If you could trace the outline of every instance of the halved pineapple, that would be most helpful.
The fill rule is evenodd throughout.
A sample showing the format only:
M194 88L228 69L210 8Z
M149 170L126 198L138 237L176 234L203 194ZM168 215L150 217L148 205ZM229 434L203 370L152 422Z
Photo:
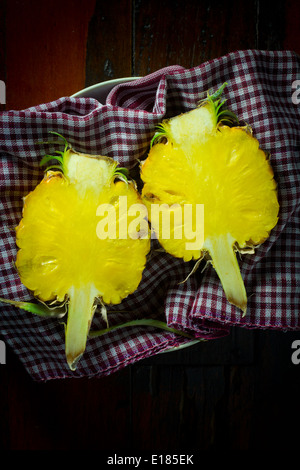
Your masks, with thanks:
M210 259L221 281L228 301L241 309L245 315L247 307L247 295L236 257L235 252L252 249L263 242L277 223L279 207L273 171L266 155L260 147L249 126L239 126L234 122L238 119L228 110L224 109L224 101L219 100L226 83L215 94L202 101L197 108L163 122L154 136L149 154L141 166L141 178L144 183L142 197L147 207L152 228L164 249L174 256L182 258L186 261L200 260L204 257ZM169 218L170 224L170 236L163 236L163 222ZM204 216L197 219L197 207L202 205ZM184 217L186 206L193 209L188 213L191 220ZM190 224L189 236L185 235L186 223ZM152 210L155 205L160 205L160 210ZM191 233L195 237L191 241Z
M134 224L137 217L135 213L130 214L128 210L134 204L143 205L134 183L124 178L124 173L113 159L102 156L93 156L75 152L66 144L62 157L56 157L61 165L61 169L50 167L42 180L34 190L25 197L22 218L16 230L18 248L16 266L23 284L34 293L35 297L44 302L67 302L68 314L65 336L65 346L67 362L72 370L76 368L78 361L85 350L87 338L97 303L106 304L118 304L127 296L135 291L140 283L150 245L149 237L147 232L148 224L144 224L141 231L141 222ZM109 227L109 214L115 216ZM131 225L131 233L126 232ZM45 161L54 157L48 156ZM122 236L118 235L122 228Z

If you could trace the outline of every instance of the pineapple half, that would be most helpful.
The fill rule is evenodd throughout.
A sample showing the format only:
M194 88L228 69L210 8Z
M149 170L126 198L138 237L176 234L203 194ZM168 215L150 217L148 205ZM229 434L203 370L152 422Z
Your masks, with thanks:
M49 305L66 302L68 315L65 331L65 350L67 362L71 370L75 370L78 362L86 348L87 338L97 303L104 306L103 316L105 316L105 305L118 304L126 297L135 291L140 283L150 245L148 233L148 224L134 223L137 219L136 214L129 215L128 208L136 204L143 206L135 185L126 178L125 169L119 168L117 162L108 157L87 155L73 151L65 140L65 149L56 158L59 164L48 167L43 179L32 192L25 197L22 218L16 230L18 251L15 264L23 284L34 293L36 298ZM123 221L128 229L127 237L122 226L122 237L118 235ZM115 229L109 233L109 214L115 215L110 224ZM41 163L49 162L54 156L46 156ZM128 231L131 223L132 236ZM99 231L99 222L103 230ZM117 237L111 236L114 231Z
M267 239L271 231L277 223L279 207L274 175L266 154L260 147L249 126L240 126L236 117L230 110L224 108L225 100L221 101L220 97L226 84L225 82L214 95L208 95L195 109L163 121L153 139L148 156L141 164L141 178L143 182L142 198L147 207L152 229L165 251L185 261L207 259L212 263L220 279L228 301L242 310L244 316L247 308L247 295L235 252L253 252L255 246ZM162 233L163 220L169 220L169 232ZM185 206L193 209L186 212L192 219L183 218ZM186 237L184 228L188 221L191 225ZM203 207L202 216L197 217L197 207ZM153 210L153 206L159 205L161 210ZM181 211L181 217L176 216Z

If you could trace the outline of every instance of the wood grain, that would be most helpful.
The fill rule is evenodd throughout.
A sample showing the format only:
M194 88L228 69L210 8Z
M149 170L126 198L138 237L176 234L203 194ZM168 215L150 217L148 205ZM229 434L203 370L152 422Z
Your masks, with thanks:
M117 2L105 2L97 0L94 13L90 21L87 45L86 71L85 86L89 86L110 79L131 76L132 58L132 12L130 0L124 0Z
M64 96L68 96L83 88L85 83L85 69L86 45L89 20L94 10L94 0L86 0L82 9L83 2L72 0L48 0L44 2L36 0L8 0L6 4L6 70L7 96L6 109L21 109L54 100Z
M109 450L163 450L170 452L193 450L292 450L298 447L300 433L291 426L300 420L300 367L291 363L291 344L294 339L299 339L299 333L233 329L228 337L148 359L103 379L73 379L34 384L11 350L7 347L7 364L0 366L0 450L97 450L101 456ZM19 109L52 100L103 80L131 75L144 75L167 65L176 64L189 68L232 51L245 48L288 49L300 53L299 5L296 0L274 2L258 0L223 2L215 0L189 1L98 0L74 1L1 0L0 5L0 79L5 79L7 91L6 109Z
M235 0L231 2L191 1L178 0L173 2L156 0L149 2L136 2L134 12L135 24L134 49L135 53L134 74L142 76L168 65L180 65L187 68L199 65L203 62L220 56L232 50L251 48L256 42L256 21L257 7L255 1L242 2Z

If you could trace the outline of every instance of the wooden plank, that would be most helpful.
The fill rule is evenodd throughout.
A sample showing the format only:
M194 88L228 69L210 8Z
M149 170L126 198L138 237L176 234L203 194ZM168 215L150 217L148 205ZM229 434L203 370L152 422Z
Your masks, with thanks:
M203 62L220 56L234 50L250 48L255 44L256 28L256 1L241 2L237 0L231 2L191 1L180 0L175 2L171 1L152 0L151 2L136 2L134 13L135 22L134 37L134 49L135 53L134 68L134 74L142 76L168 65L180 65L187 68L199 65Z
M6 0L1 0L0 3L0 60L0 80L4 82L5 86L5 93L4 100L0 93L0 112L6 110L6 39L5 34L6 28L5 30L6 20Z
M300 55L300 13L299 2L296 0L286 0L285 5L285 33L282 40L281 48L293 51Z
M294 0L287 1L281 0L274 2L270 0L260 0L258 3L257 30L257 48L267 50L275 50L290 49L297 53L300 53L300 16L299 3Z
M179 453L181 449L186 452L190 449L204 450L210 446L214 439L215 432L214 423L214 415L219 401L224 393L225 385L222 367L199 368L185 367L167 367L162 368L155 366L144 367L134 366L133 371L134 405L132 409L132 430L133 440L137 448L141 450L150 450L157 449L163 451Z
M10 448L10 438L9 440L10 432L10 409L11 411L10 402L10 397L8 388L7 383L8 385L8 376L9 372L7 366L1 363L0 368L0 450L6 450Z
M6 69L7 91L7 109L21 109L54 100L63 96L68 96L83 88L85 81L85 58L88 23L94 8L94 0L86 0L82 9L82 3L72 0L59 1L51 0L44 2L37 0L9 0L7 4L6 29Z
M0 442L0 449L21 450L87 450L99 448L106 449L122 449L127 447L130 435L123 430L128 428L130 405L129 368L102 379L77 379L55 380L43 383L33 382L15 355L8 349L7 364L0 369L0 390L1 394L0 409Z
M119 78L131 76L132 50L131 33L132 23L131 0L126 0L118 1L114 0L107 2L97 0L94 13L91 19L88 33L85 86L93 85L97 83L115 78Z
M292 360L292 344L294 340L299 340L299 332L264 331L257 337L257 347L256 370L246 377L247 370L241 371L244 375L244 379L252 389L253 417L249 445L252 449L267 450L279 449L288 451L297 448L299 441L299 431L296 426L300 419L300 405L299 401L300 379L300 364L294 364Z
M295 427L300 417L299 391L300 383L299 374L300 364L293 364L291 358L293 341L299 338L299 332L263 331L256 331L256 353L252 364L214 366L210 365L204 366L149 365L137 364L132 367L132 387L134 391L132 410L132 439L141 450L161 449L169 452L182 449L213 450L273 450L277 449L290 450L296 448L299 438L299 433Z

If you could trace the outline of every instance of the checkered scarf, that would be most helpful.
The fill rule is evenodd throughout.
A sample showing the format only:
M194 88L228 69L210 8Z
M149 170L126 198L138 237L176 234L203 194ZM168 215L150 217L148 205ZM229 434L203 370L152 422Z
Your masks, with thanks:
M43 173L39 165L42 156L55 150L52 144L40 144L49 140L49 131L55 131L63 135L76 151L108 155L118 160L121 166L132 168L145 156L157 124L163 119L193 108L208 90L214 91L225 82L229 83L224 92L229 108L236 113L241 121L249 124L264 150L270 153L270 160L278 186L280 209L279 221L267 241L257 248L254 255L243 254L239 260L242 275L248 295L247 315L242 319L240 310L227 302L219 279L211 266L201 267L182 284L193 268L193 263L186 263L156 249L155 245L138 289L119 305L109 309L109 321L112 325L138 318L156 318L165 320L169 326L188 332L196 339L214 339L228 334L232 325L247 328L269 328L281 330L300 330L299 308L299 249L300 241L299 220L300 104L294 82L300 78L300 59L291 51L268 51L247 50L234 52L191 69L175 66L167 67L138 80L116 86L109 94L104 105L92 98L61 97L55 101L19 111L5 111L0 114L0 218L0 297L17 300L33 300L31 294L21 283L14 267L16 253L15 228L20 221L23 202L22 198L42 180ZM114 330L104 336L88 339L87 348L75 372L71 372L66 365L64 349L64 328L60 320L42 318L10 306L0 304L0 335L17 355L32 378L39 381L67 377L101 377L112 373L134 362L188 342L187 338L149 326L137 326ZM102 328L101 314L95 313L91 329Z

